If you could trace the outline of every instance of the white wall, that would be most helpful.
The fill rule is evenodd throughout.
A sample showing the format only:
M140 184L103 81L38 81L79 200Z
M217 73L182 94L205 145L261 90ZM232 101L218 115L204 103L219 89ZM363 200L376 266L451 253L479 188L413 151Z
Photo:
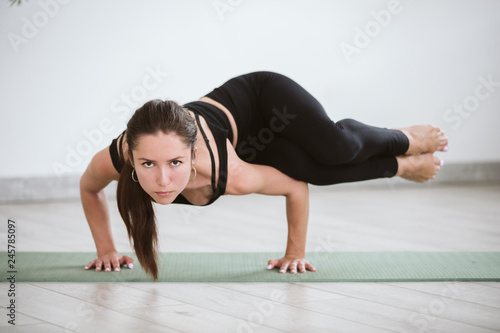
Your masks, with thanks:
M124 129L123 111L130 112L147 100L153 98L173 99L183 103L196 99L231 77L254 70L272 70L291 76L319 99L334 120L349 117L374 125L388 127L430 122L443 127L451 140L449 153L443 156L448 163L465 162L500 161L500 109L500 1L392 1L264 0L114 1L23 0L23 5L9 7L6 0L0 2L0 92L2 158L0 177L55 176L54 164L71 174L82 173L92 154L109 144L112 138ZM357 31L367 28L372 36L364 39ZM468 109L459 112L452 107L464 103ZM483 87L482 80L494 81L493 86ZM353 51L357 44L357 51L350 56L341 49ZM135 94L127 107L125 97ZM85 132L91 133L92 140L86 139ZM148 73L157 71L156 80Z

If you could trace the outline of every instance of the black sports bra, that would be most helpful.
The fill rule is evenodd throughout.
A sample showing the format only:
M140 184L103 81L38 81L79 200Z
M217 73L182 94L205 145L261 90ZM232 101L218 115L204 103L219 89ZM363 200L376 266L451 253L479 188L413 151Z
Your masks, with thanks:
M194 113L197 124L202 134L210 154L212 165L211 185L213 192L212 199L205 205L210 205L226 192L228 164L227 166L227 140L233 141L233 135L229 121L224 113L216 107L206 102L197 101L183 105ZM123 137L122 133L119 137L113 140L109 148L110 155L115 169L120 173L125 162L123 157L122 146ZM209 141L201 125L199 118L200 114L205 119L214 137L219 157L219 178L216 185L216 168L214 155L209 143ZM181 194L172 203L193 205Z

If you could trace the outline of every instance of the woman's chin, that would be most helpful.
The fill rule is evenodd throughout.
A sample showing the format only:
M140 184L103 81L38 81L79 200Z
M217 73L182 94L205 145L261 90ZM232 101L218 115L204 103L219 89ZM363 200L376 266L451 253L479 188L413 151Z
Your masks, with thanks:
M177 194L173 192L169 192L171 193L153 193L153 195L150 195L154 201L158 204L162 205L166 205L170 204L174 201L177 196Z
M173 200L163 201L155 200L156 203L163 206L168 205L170 205L173 201Z

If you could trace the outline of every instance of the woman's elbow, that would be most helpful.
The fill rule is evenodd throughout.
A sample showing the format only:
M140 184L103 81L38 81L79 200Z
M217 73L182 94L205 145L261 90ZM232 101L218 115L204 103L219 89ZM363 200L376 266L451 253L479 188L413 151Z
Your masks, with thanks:
M309 190L308 183L302 181L294 180L293 185L290 190L286 195L286 197L292 200L303 200L309 196Z

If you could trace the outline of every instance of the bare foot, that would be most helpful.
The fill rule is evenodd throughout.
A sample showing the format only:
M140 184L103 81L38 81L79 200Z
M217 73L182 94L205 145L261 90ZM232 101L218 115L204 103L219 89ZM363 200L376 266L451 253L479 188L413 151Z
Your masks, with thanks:
M431 179L434 179L440 168L444 164L442 160L435 156L430 153L425 153L427 154L404 156L400 156L396 157L398 162L398 171L396 175L403 178L408 180L422 183Z
M444 132L438 127L431 125L415 125L408 127L396 129L404 133L409 138L409 148L405 155L413 155L427 153L433 153L436 151L448 151L448 139Z

